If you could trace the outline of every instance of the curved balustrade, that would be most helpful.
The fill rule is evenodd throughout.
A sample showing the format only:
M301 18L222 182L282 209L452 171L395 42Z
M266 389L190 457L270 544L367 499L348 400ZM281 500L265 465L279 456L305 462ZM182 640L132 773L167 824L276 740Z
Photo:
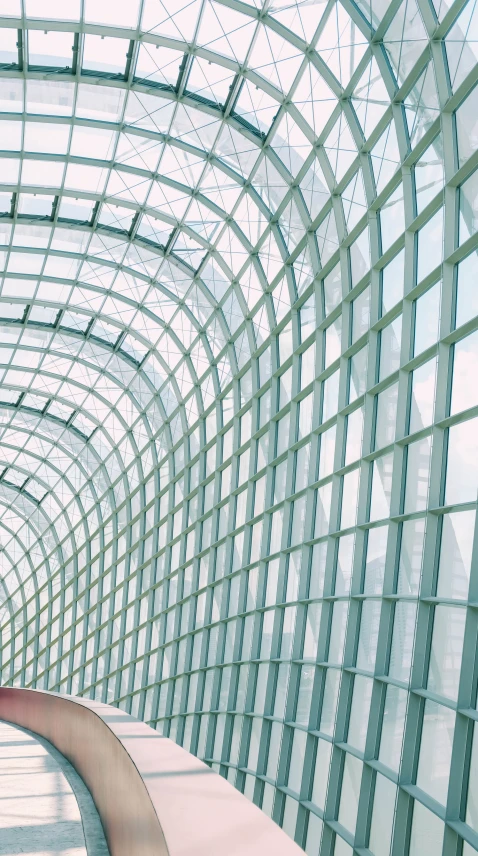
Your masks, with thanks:
M0 687L0 719L22 726L44 737L70 761L89 788L97 807L107 838L111 856L212 856L261 856L272 853L276 856L299 856L303 851L262 812L215 772L167 738L118 709L98 702L34 690Z

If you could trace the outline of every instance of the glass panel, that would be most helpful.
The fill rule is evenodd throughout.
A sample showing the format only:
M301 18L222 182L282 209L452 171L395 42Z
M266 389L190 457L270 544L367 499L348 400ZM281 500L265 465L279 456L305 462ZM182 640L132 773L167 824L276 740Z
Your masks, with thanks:
M433 630L428 679L428 688L438 694L456 700L459 686L466 613L465 609L450 606L440 605L435 607Z
M407 683L409 681L413 652L415 633L417 607L415 603L404 601L398 601L395 606L391 652L390 652L389 675L400 681Z
M445 500L446 504L451 504L472 501L476 501L478 486L478 417L449 428L448 441L447 470Z
M298 729L294 729L294 733L291 754L291 764L289 768L289 773L287 785L292 790L299 794L301 790L301 784L303 767L305 756L307 736L306 732L302 731Z
M346 466L358 459L361 455L363 428L363 409L361 407L351 413L347 418L347 432L345 456L345 466Z
M121 73L125 71L126 63L126 56L128 49L128 42L122 39L86 34L84 39L83 60L82 68L86 70L96 70L111 73Z
M367 371L368 347L366 346L356 353L350 360L349 396L350 403L360 396L364 394L367 386Z
M368 330L370 323L370 300L371 298L370 287L368 287L353 301L352 308L352 344L364 334Z
M433 420L437 364L437 360L433 359L422 365L412 373L412 387L410 411L409 433L413 433L429 426Z
M369 594L381 594L383 587L388 530L388 525L371 528L368 532L364 585L364 593Z
M138 25L139 0L132 0L126 7L120 6L116 9L112 8L109 0L85 0L85 20L90 23L105 24L118 27L129 27L135 29ZM146 11L143 18L143 25L146 29ZM149 6L147 2L146 8Z
M400 365L400 348L402 325L402 316L400 315L386 327L382 329L380 336L380 365L379 380L383 379L398 369Z
M441 263L443 255L443 209L440 209L422 228L418 233L417 266L417 282L421 282L437 265Z
M311 854L319 851L322 836L323 826L323 821L316 815L309 811L307 830L306 852Z
M382 251L384 253L404 231L404 215L403 192L403 187L401 183L391 196L386 200L381 209L380 216Z
M398 573L397 592L401 594L418 595L420 587L425 531L425 521L421 519L405 521L402 525L400 544L400 557Z
M390 684L386 691L386 697L383 715L379 757L381 762L396 772L398 772L400 764L407 706L408 696L406 691Z
M450 412L453 414L477 405L478 401L478 392L473 381L478 363L478 332L475 332L456 343L454 350L452 392Z
M143 43L140 47L135 71L135 75L145 85L152 83L159 83L167 85L175 85L178 80L180 67L184 54L181 52L158 45L154 45ZM118 60L121 62L121 55Z
M444 831L444 822L426 808L419 802L416 799L414 803L409 852L410 856L434 856L442 851Z
M0 63L7 65L14 65L18 64L17 32L13 29L2 28L0 32Z
M362 607L360 629L356 664L358 669L370 672L374 672L378 640L379 627L381 610L381 602L378 600L368 599L363 602Z
M52 31L46 32L39 30L28 30L28 44L29 62L30 66L43 66L52 67L71 68L73 63L73 37L71 33Z
M397 788L390 780L378 773L376 777L371 826L370 830L369 849L375 856L389 856L392 835L394 816L394 812Z
M354 684L348 731L347 742L360 751L364 751L367 733L367 727L371 701L373 685L373 680L357 674L354 680Z
M475 522L475 511L466 511L461 513L447 514L443 516L437 590L437 596L447 599L453 598L466 599L468 594Z
M340 315L325 331L325 369L340 356L341 349L342 319Z
M432 345L436 343L439 333L440 311L441 283L437 283L416 301L415 306L415 329L414 352L415 355L420 353Z
M468 320L478 314L478 295L473 287L474 279L478 270L477 254L473 251L466 259L456 266L457 291L456 312L456 327L460 326Z
M473 726L473 737L468 786L466 810L465 821L475 832L478 831L478 767L477 763L478 743L478 729L476 725Z
M470 237L476 232L478 208L478 173L476 170L470 177L460 188L460 204L459 227L459 233L460 243L462 243Z
M446 806L455 720L455 712L427 699L424 710L417 778L417 785L443 805Z
M454 710L464 656L463 705L472 704L470 676L475 674L473 548L478 482L476 224L478 176L476 3L370 3L213 0L83 0L2 0L0 36L0 272L0 685L32 687L112 703L199 756L257 803L314 856L342 856L368 849L375 856L439 850L447 778L471 767L471 740L450 742L452 713L432 706L442 696ZM405 728L404 781L417 782L415 814L394 824L395 786L385 775L398 775ZM426 715L423 731L405 727L410 677ZM385 779L370 767L361 790L361 752L372 758L377 742ZM444 844L461 854L464 825ZM432 813L420 819L420 793Z
M349 593L351 584L355 541L355 534L340 537L338 545L334 594L340 596Z
M393 442L395 438L398 389L398 384L393 384L377 395L377 402L375 434L375 448L378 449Z
M407 468L404 510L405 514L424 510L427 505L431 454L432 448L432 442L431 437L427 437L422 440L411 443L407 446Z
M328 778L328 774L330 766L332 750L332 744L324 739L318 739L317 744L317 749L315 763L315 771L313 783L311 800L313 804L322 809L324 808L327 789Z
M341 528L344 529L354 526L356 522L358 505L358 497L360 470L355 468L343 477L342 496L341 521Z
M343 659L348 613L348 602L338 601L333 604L332 623L330 633L329 650L328 659L330 663L337 664L341 664Z
M443 147L441 137L438 137L420 158L416 165L414 170L417 205L417 213L420 213L426 206L442 189L444 181Z
M370 520L375 521L389 516L391 489L393 466L393 452L378 458L373 461L372 477L372 486L370 508Z
M345 758L338 818L339 822L353 835L355 831L362 772L362 762L354 756L347 754Z
M404 288L404 271L405 255L404 250L401 250L388 265L385 266L382 272L382 291L381 295L382 305L382 315L389 311L402 299Z
M341 672L337 669L328 668L327 670L324 689L320 722L320 730L326 734L332 735L334 731L337 703L340 686Z

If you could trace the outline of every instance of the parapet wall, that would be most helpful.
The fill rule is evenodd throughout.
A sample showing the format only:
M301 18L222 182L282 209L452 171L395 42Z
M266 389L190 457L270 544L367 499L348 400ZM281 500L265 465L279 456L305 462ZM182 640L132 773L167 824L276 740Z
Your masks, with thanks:
M303 852L273 821L206 765L167 738L118 709L102 703L35 690L0 687L0 719L25 727L47 739L71 762L91 792L104 828L111 856L246 856L298 856Z

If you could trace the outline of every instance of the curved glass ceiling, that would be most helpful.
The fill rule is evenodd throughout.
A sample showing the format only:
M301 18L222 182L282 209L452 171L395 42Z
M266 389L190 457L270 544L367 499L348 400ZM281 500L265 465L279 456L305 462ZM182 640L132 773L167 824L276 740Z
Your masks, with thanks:
M434 584L417 599L424 533L443 526L444 508L474 515L477 477L473 468L476 396L469 377L477 303L469 282L476 282L478 23L475 0L356 1L128 0L0 0L0 628L2 680L94 696L126 706L206 759L271 813L311 853L317 854L324 822L324 853L347 854L380 832L356 825L357 765L378 757L378 744L356 745L341 768L343 801L328 811L303 783L306 738L326 748L347 741L293 707L298 686L334 718L341 676L358 675L366 730L372 689L383 711L388 683L408 695L416 611L451 597ZM252 657L268 689L245 738L239 701L210 701L230 668L251 683ZM269 769L258 747L270 747L288 718L303 728L289 729L300 770L289 759ZM425 811L438 823L433 853L444 830L435 792L417 808L405 847L415 854ZM243 755L226 759L226 711L234 711ZM461 652L464 604L442 618ZM391 658L402 658L395 674L375 659L379 631ZM396 573L409 540L409 591L398 588ZM447 455L467 490L445 486ZM283 649L253 649L253 639L278 639L288 640ZM264 711L287 675L283 709ZM364 589L362 562L376 565L378 582ZM212 736L197 711L218 710ZM390 598L382 600L385 554Z
M415 3L360 8L314 3L254 5L213 2L146 2L139 18L139 3L95 2L80 5L59 3L41 4L54 20L34 19L38 4L2 4L0 102L1 114L0 211L2 286L0 299L2 387L2 558L4 585L12 596L22 582L34 583L31 547L40 534L44 556L80 522L94 506L92 529L110 516L115 503L110 487L126 469L116 488L119 503L217 399L219 427L233 415L232 381L325 266L333 274L339 243L350 243L352 287L371 266L366 211L402 161L398 139L416 145L435 123L438 132L440 102L426 29ZM455 82L460 83L474 56L471 47L455 43L460 21L449 35ZM385 246L404 230L401 184L388 204ZM424 174L443 174L440 136L425 155ZM388 10L382 44L368 44L383 11ZM402 105L389 103L403 80L410 82ZM191 437L193 455L200 443L197 430ZM312 301L302 313L309 316L313 322ZM446 81L445 54L439 70ZM420 75L409 80L420 59ZM445 86L442 103L452 94ZM430 192L426 178L423 200Z

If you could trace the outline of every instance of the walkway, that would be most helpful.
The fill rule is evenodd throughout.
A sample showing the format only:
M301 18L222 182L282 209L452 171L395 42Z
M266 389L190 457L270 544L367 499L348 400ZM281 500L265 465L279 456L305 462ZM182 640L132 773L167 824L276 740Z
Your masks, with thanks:
M0 856L16 856L21 853L30 856L108 856L108 851L96 809L89 793L83 782L65 758L46 741L21 728L0 721Z

